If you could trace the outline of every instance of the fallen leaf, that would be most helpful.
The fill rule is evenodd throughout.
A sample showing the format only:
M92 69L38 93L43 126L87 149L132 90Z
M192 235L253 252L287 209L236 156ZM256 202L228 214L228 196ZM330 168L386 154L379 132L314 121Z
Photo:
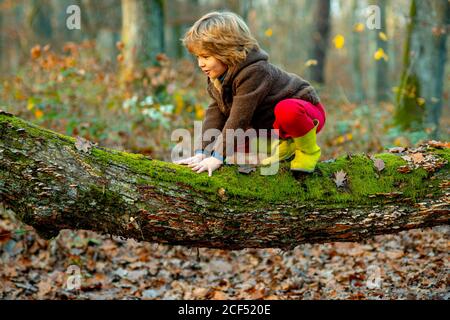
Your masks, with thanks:
M377 168L378 172L381 172L385 167L385 162L383 160L379 159L375 159L374 162L375 167Z
M343 187L345 183L347 175L342 169L334 174L335 175L334 182L336 183L337 187Z
M411 155L412 161L413 159L414 164L419 164L424 162L424 157L422 153L415 153Z
M444 142L432 140L428 142L429 146L436 148L442 148L440 149L446 148L450 148L450 142Z
M388 149L388 152L391 153L401 153L405 151L406 149L403 147L396 147Z
M77 136L76 139L75 146L77 150L82 151L86 153L90 153L91 148L97 144L95 144L81 137Z
M46 295L51 291L52 291L51 279L49 278L47 278L47 279L40 282L39 281L38 288L38 298L41 299L45 298Z
M226 194L226 192L224 188L219 188L217 192L219 196L222 200L227 200L228 198Z

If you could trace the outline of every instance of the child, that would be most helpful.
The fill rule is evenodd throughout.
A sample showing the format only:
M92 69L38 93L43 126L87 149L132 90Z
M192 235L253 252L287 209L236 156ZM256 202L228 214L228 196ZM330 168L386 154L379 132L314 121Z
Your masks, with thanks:
M202 135L209 129L219 129L223 133L215 140L212 153L206 149L211 141L202 141L202 149L196 150L194 156L174 163L187 165L198 173L208 170L209 176L224 163L227 147L232 141L226 141L226 129L278 129L280 139L272 144L272 156L263 160L261 164L266 165L295 156L289 165L292 171L313 172L321 154L320 148L316 143L316 133L320 132L325 123L325 112L314 89L309 83L298 76L284 71L269 63L267 53L261 49L245 23L239 16L230 12L212 12L200 18L187 32L182 40L186 48L197 57L199 67L208 77L208 92L214 101L207 109L202 128Z

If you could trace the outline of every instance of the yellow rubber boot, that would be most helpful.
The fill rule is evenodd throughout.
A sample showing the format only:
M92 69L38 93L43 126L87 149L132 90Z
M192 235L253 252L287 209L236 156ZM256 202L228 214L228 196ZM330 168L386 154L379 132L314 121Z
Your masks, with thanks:
M261 161L261 165L270 165L270 164L279 162L287 159L294 155L295 151L295 145L291 139L287 139L289 140L276 140L272 143L271 148L271 156Z
M321 155L321 151L320 147L316 144L316 131L319 124L318 120L314 120L315 127L302 137L294 138L295 150L295 157L292 161L290 165L292 171L299 171L303 172L312 173L314 170L319 160Z

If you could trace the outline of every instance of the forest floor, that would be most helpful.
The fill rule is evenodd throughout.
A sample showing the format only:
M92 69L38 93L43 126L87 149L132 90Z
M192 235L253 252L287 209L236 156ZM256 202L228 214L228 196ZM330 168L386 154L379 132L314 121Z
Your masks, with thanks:
M75 231L63 230L54 240L46 241L39 237L32 228L18 222L10 212L0 210L0 299L217 299L441 299L450 300L449 279L449 226L406 231L393 235L384 235L359 243L303 244L290 251L281 251L277 249L250 249L234 251L189 248L181 246L168 246L109 237L88 231Z

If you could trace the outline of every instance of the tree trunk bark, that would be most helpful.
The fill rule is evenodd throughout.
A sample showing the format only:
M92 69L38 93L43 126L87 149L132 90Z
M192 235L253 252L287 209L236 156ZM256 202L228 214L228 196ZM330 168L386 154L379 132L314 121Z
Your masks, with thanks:
M122 0L122 40L124 44L124 59L121 77L123 81L133 79L134 73L139 70L155 63L157 54L164 52L164 22L162 0L153 0L149 1L143 0Z
M25 25L26 40L27 44L26 45L28 50L36 44L44 44L49 41L50 41L53 35L53 30L51 24L50 17L52 8L48 0L41 1L35 0L29 0L24 3Z
M353 94L353 98L356 103L360 103L366 99L365 90L364 92L363 82L361 60L361 32L357 30L353 30L352 37L352 72L352 76L354 87ZM353 0L352 7L352 22L355 27L359 21L357 17L358 8L359 0Z
M186 167L147 158L141 155L126 153L94 146L38 127L0 111L0 201L15 212L19 219L32 226L45 238L56 236L61 229L86 229L146 241L177 245L230 249L278 247L288 249L303 243L320 243L336 241L358 241L381 234L396 233L404 230L448 224L450 220L449 213L449 149L435 145L424 145L414 150L405 150L402 155L389 153L374 156L384 161L385 168L375 169L373 161L364 154L344 156L332 161L319 163L314 174L293 177L286 162L275 176L261 176L256 172L246 175L237 172L234 166L221 167L211 178L204 174L197 174ZM341 179L339 188L333 179L333 173L341 170L347 171L347 181Z
M447 51L446 45L448 30L447 26L450 16L450 6L447 0L413 0L411 5L410 22L406 45L402 78L397 97L397 108L395 116L396 123L404 129L408 129L413 127L426 128L432 138L439 138L439 122L442 110L443 100L443 83Z
M389 97L390 78L388 72L388 62L383 58L376 62L376 98L375 96L377 102L388 101ZM376 0L375 4L379 6L380 10L380 14L381 28L375 32L376 38L377 50L383 50L384 53L388 54L388 45L387 41L383 39L380 35L381 31L382 32L387 35L386 16L386 12L387 0Z
M330 30L330 0L318 0L316 6L315 17L316 25L315 29L312 34L312 42L313 44L311 58L317 60L317 65L310 68L311 76L311 80L321 84L325 84L325 68L326 58L328 47L328 42Z

